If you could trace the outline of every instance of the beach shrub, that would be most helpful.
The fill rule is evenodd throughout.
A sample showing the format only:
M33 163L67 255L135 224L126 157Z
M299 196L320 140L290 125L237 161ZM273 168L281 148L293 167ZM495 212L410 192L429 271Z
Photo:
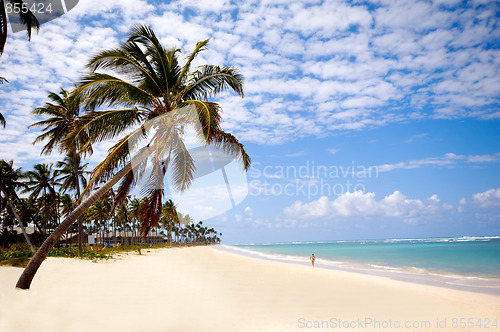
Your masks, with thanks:
M25 243L16 243L11 245L8 249L0 249L0 265L7 265L19 267L25 267L29 261L33 254L30 249L29 245Z
M16 243L11 245L9 249L3 252L2 259L23 258L30 258L33 254L30 249L29 245L26 243Z

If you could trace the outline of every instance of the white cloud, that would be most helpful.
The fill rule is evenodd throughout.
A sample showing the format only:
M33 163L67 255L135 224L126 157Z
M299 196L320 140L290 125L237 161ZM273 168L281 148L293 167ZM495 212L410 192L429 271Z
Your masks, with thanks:
M345 193L332 200L325 196L320 197L319 199L311 202L305 203L297 201L290 206L284 209L284 213L289 217L310 219L313 218L327 218L331 219L338 218L398 218L403 220L408 223L413 223L423 218L427 218L438 215L440 212L451 210L449 205L441 203L435 194L426 200L410 199L397 190L392 194L380 200L376 200L375 193L369 192L356 191Z
M339 150L334 148L330 148L332 149L328 149L327 152L331 154L335 154L339 152Z
M497 189L490 189L484 192L474 194L472 197L472 202L484 208L495 208L500 207L500 188L495 188Z
M385 172L394 170L399 169L414 169L423 167L434 166L452 166L461 163L475 163L498 162L500 161L500 153L481 155L457 155L453 153L448 153L440 157L431 157L417 160L413 160L405 162L400 162L392 164L386 164L375 166L379 172Z

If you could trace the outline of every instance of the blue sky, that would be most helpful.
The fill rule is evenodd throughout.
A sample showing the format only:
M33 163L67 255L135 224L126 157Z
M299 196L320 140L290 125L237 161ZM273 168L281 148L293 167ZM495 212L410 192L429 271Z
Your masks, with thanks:
M89 0L79 2L75 8L63 16L43 25L41 31L28 43L23 33L11 34L0 62L0 74L11 82L0 87L0 106L9 126L0 130L0 159L14 159L16 166L26 169L39 162L53 162L61 158L56 155L39 157L41 147L30 144L38 133L26 127L37 119L29 112L45 102L47 92L70 87L79 77L88 58L97 51L117 45L134 23L150 24L166 46L177 46L187 55L201 39L211 38L208 50L198 59L198 64L206 63L238 66L245 77L245 99L226 94L217 99L225 111L223 128L233 133L243 142L253 161L252 171L248 173L249 195L237 207L205 222L224 232L223 241L227 243L441 236L500 235L500 30L499 26L500 6L497 1L390 1L272 1L133 1L129 0L102 2ZM104 157L112 141L97 147L89 162L93 165ZM329 169L327 173L315 174L314 169ZM354 166L355 174L347 174Z

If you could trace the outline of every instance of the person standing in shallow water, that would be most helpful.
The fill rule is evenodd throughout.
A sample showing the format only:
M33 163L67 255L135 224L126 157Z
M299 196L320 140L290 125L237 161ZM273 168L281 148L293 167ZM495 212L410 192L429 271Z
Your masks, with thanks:
M312 265L312 267L314 267L315 261L315 257L314 253L313 253L310 258Z

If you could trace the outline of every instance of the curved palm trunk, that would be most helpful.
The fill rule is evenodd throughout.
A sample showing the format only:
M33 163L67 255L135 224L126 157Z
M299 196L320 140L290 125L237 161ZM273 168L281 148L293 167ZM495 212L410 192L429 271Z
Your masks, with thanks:
M22 289L29 289L32 281L38 269L58 240L67 230L87 209L104 195L108 191L126 174L132 170L131 162L129 163L118 172L107 182L93 193L71 212L68 216L43 243L42 245L31 259L18 281L15 287Z
M6 194L7 202L15 217L18 221L20 225L23 235L30 248L33 253L35 253L35 250L28 236L27 235L26 230L18 214L10 200L10 198Z

